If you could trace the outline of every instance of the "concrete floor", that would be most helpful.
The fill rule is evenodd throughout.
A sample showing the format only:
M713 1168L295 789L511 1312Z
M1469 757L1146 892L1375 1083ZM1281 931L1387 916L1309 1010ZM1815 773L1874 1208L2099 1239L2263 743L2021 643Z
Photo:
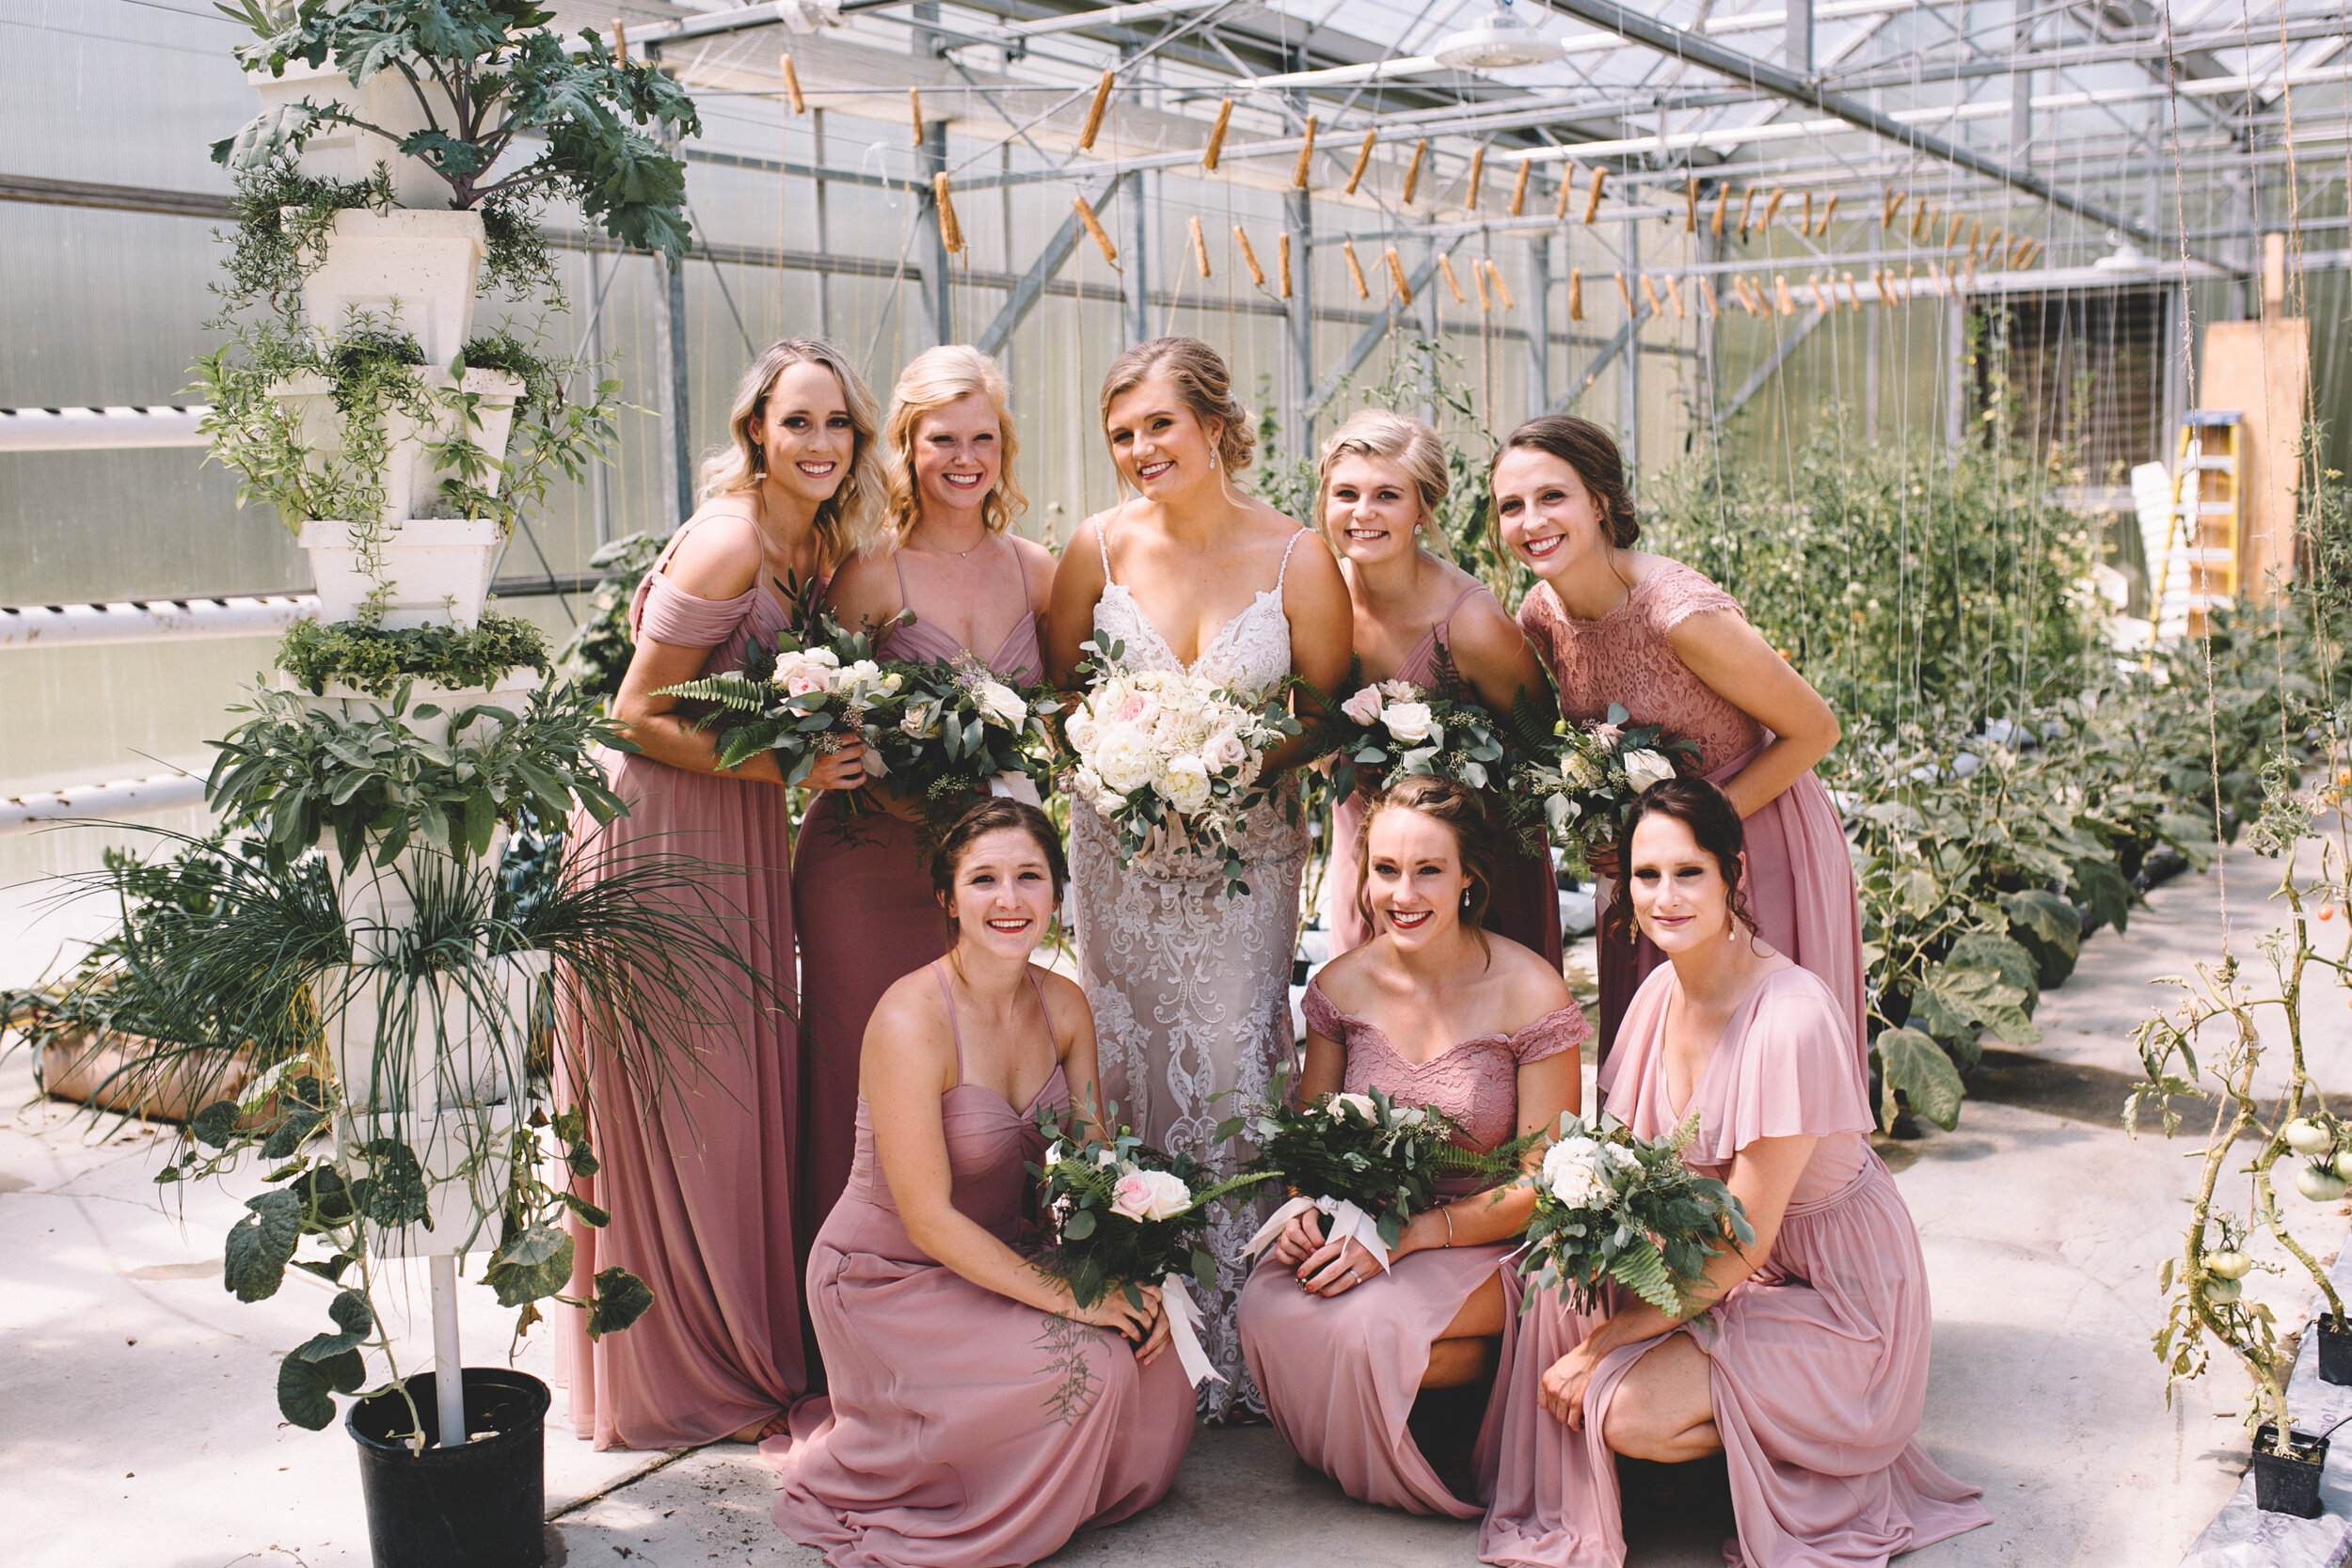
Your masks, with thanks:
M1903 1560L1929 1568L2173 1563L2231 1493L2243 1464L2238 1384L2226 1369L2167 1402L2148 1342L2162 1314L2153 1275L2176 1243L2188 1144L2123 1137L2115 1117L2135 1060L2128 1035L2158 997L2147 982L2216 955L2224 913L2249 956L2275 868L2240 852L2217 875L2188 877L2157 891L2126 935L2097 936L2073 981L2042 1001L2043 1044L1994 1061L1956 1131L1884 1146L1920 1229L1938 1309L1924 1443L1941 1465L1985 1488L1994 1525ZM160 1135L141 1124L96 1131L30 1096L22 1053L0 1066L0 1513L11 1544L0 1557L22 1568L341 1568L368 1560L357 1471L346 1437L280 1426L272 1396L276 1354L325 1326L326 1287L297 1274L275 1301L244 1307L219 1289L220 1237L242 1206L217 1189L183 1191L173 1211L150 1182ZM1403 1567L1474 1560L1474 1528L1356 1505L1296 1463L1267 1429L1199 1433L1174 1496L1139 1520L1079 1538L1053 1561L1115 1568L1242 1568L1327 1561ZM771 1525L769 1474L749 1449L725 1446L676 1454L596 1454L569 1436L560 1392L547 1449L550 1542L570 1564L816 1563ZM1713 1565L1726 1523L1716 1479L1668 1476L1634 1493L1631 1562L1645 1568ZM2328 1085L2352 1087L2352 1018L2328 990L2315 1008L2314 1053ZM485 1291L466 1291L473 1361L504 1354L504 1321ZM2300 1322L2300 1293L2257 1274L2289 1323ZM2312 1213L2312 1239L2332 1253L2343 1221ZM516 1363L545 1376L545 1341L524 1345Z

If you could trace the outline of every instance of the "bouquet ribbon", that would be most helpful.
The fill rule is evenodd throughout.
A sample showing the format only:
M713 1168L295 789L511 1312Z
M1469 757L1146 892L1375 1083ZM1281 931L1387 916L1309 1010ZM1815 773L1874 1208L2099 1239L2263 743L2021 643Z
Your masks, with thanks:
M1198 1388L1204 1380L1227 1381L1215 1370L1199 1338L1202 1321L1200 1310L1190 1296L1181 1275L1172 1273L1165 1275L1159 1284L1163 1294L1162 1307L1168 1320L1171 1342L1191 1386Z
M1385 1272L1390 1266L1390 1250L1379 1235L1377 1222L1351 1200L1295 1196L1284 1202L1243 1247L1244 1257L1253 1259L1277 1238L1293 1218L1311 1212L1321 1212L1332 1221L1327 1229L1327 1242L1352 1238L1364 1247Z

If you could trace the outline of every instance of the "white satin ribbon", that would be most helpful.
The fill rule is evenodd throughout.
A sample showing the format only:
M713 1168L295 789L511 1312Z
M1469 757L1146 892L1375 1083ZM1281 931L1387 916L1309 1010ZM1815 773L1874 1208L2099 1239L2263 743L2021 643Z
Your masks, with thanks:
M1202 1321L1200 1310L1186 1290L1183 1276L1172 1273L1162 1277L1163 1310L1168 1320L1171 1341L1190 1385L1196 1388L1205 1380L1227 1381L1214 1368L1199 1338Z
M1319 1212L1330 1217L1326 1236L1327 1242L1352 1238L1367 1250L1384 1272L1390 1268L1390 1250L1379 1234L1376 1221L1351 1201L1328 1197L1311 1198L1297 1196L1285 1201L1246 1243L1242 1254L1252 1260L1277 1239L1292 1219L1311 1212Z
M1006 797L1038 807L1041 801L1033 781L1025 773L1007 771L993 776L989 783L989 794L993 797Z

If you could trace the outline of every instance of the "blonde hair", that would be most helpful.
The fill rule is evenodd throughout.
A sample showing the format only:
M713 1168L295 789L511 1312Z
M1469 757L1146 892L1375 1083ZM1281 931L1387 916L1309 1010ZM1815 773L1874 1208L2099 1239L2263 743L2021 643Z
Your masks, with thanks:
M920 505L914 480L915 429L922 418L975 393L987 397L997 421L1001 458L998 480L983 501L983 518L990 532L1004 532L1029 506L1014 474L1019 445L1009 405L1009 387L993 359L973 347L947 344L924 351L903 368L893 389L884 433L886 497L883 505L885 531L902 542L914 525Z
M814 526L828 567L868 546L882 531L881 505L885 484L877 444L882 413L870 391L839 349L821 340L797 338L778 341L758 356L738 384L727 422L731 445L715 448L701 464L699 496L706 499L753 489L766 476L765 457L756 433L766 418L768 398L781 372L793 364L815 363L831 370L841 388L853 429L852 451L846 475L833 496L818 507Z
M1099 402L1099 420L1107 430L1108 411L1115 399L1145 382L1152 372L1165 367L1175 386L1179 399L1198 420L1221 424L1216 449L1218 461L1229 473L1238 473L1251 465L1256 438L1247 411L1232 394L1230 370L1220 356L1207 342L1188 335L1152 339L1130 348L1114 360L1104 377Z
M1434 523L1438 507L1451 491L1445 450L1435 429L1422 420L1386 410L1365 409L1349 418L1325 443L1319 460L1315 503L1315 527L1322 531L1333 467L1340 459L1349 456L1372 456L1393 462L1403 468L1419 495L1422 514Z
M1495 886L1497 849L1494 827L1480 796L1456 781L1438 776L1415 774L1396 779L1369 803L1362 816L1358 836L1358 877L1354 894L1358 911L1368 928L1375 926L1368 893L1370 868L1369 839L1373 823L1384 811L1406 809L1443 824L1453 833L1468 885L1466 905L1459 912L1460 922L1471 934L1490 964L1492 957L1484 925Z

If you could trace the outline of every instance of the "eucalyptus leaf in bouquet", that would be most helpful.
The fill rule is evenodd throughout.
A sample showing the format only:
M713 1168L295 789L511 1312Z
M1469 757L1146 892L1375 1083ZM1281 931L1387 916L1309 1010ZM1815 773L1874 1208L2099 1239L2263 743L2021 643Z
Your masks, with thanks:
M1666 1138L1637 1139L1623 1123L1604 1114L1595 1124L1565 1115L1534 1180L1535 1204L1518 1268L1533 1284L1556 1291L1577 1310L1591 1311L1603 1303L1605 1287L1613 1282L1671 1317L1682 1317L1690 1291L1700 1281L1709 1259L1724 1250L1726 1234L1743 1247L1756 1239L1740 1201L1722 1181L1702 1175L1682 1160L1680 1152L1698 1132L1695 1114Z
M1540 812L1555 843L1584 856L1615 848L1633 799L1651 784L1699 770L1702 759L1696 743L1671 734L1659 724L1631 725L1627 708L1613 702L1601 722L1586 726L1564 719L1555 723L1552 740L1518 771L1516 795Z

